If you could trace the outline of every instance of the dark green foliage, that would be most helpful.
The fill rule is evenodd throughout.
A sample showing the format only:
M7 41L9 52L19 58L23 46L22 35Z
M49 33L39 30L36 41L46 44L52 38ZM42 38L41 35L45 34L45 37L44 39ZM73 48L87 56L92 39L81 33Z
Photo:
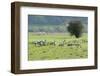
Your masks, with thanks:
M75 35L76 39L77 38L81 37L83 29L83 26L81 22L79 21L71 21L70 23L69 21L69 26L67 27L68 31L71 35Z

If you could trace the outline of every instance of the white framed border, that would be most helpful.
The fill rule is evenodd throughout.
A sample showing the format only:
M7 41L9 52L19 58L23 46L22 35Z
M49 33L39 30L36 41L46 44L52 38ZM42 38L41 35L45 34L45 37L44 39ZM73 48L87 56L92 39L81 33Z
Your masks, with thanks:
M49 8L33 7L26 7L24 6L20 8L20 45L21 43L20 48L20 68L21 70L30 69L36 69L51 68L69 67L82 66L91 66L89 65L93 66L94 64L94 11L90 10L89 11L87 10L66 9ZM52 15L56 16L54 15L59 16L75 16L88 17L88 58L86 59L72 59L68 60L70 59L66 60L54 60L38 61L28 61L27 57L28 55L28 38L27 40L28 36L28 14L39 15Z

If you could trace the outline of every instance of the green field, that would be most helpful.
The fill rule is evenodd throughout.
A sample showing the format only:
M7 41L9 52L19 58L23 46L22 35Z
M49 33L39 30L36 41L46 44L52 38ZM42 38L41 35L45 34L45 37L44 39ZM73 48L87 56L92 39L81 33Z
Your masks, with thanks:
M29 61L34 60L48 60L63 59L74 59L87 58L88 56L88 52L87 47L88 49L87 45L88 41L87 43L87 34L85 33L81 36L83 37L77 38L73 37L75 36L71 36L68 34L46 34L40 35L34 34L31 32L29 32L28 43L28 59ZM40 46L36 46L33 44L32 43L33 41L37 41L40 40L46 40L48 42L56 41L56 45L55 46L53 45ZM67 46L67 44L72 43L74 44L75 42L73 41L75 41L79 44L81 45L79 46ZM66 44L63 45L65 46L58 46L64 39L66 43Z

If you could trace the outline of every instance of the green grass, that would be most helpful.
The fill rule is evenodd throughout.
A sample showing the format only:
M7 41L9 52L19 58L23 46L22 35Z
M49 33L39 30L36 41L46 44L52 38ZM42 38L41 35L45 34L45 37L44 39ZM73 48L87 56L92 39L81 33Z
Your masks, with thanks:
M81 40L85 40L87 41L87 34L83 34L82 37L78 38L73 37L75 36L71 36L68 34L58 34L52 35L54 34L42 35L36 35L32 33L29 33L29 37L28 40L29 38L28 42L29 40L28 45L29 43L28 50L29 50L28 53L28 60L48 60L63 59L75 59L86 58L88 57L87 42L81 42L83 41ZM48 42L53 41L55 40L56 42L56 46L50 45L44 46L39 46L41 47L37 46L36 47L33 43L32 45L32 41L36 41L39 40L47 40ZM66 40L67 43L69 41L70 42L74 40L76 40L80 43L81 47L71 46L66 46L68 45L62 46L58 46L58 43L63 42L61 41Z

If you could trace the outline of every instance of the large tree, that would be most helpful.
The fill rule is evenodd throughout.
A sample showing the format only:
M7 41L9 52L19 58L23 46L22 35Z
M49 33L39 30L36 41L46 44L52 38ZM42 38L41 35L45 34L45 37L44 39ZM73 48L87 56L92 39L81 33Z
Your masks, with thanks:
M67 28L69 33L72 35L75 35L76 39L77 38L81 37L83 29L83 25L82 25L81 21L73 21L69 22L69 24Z

